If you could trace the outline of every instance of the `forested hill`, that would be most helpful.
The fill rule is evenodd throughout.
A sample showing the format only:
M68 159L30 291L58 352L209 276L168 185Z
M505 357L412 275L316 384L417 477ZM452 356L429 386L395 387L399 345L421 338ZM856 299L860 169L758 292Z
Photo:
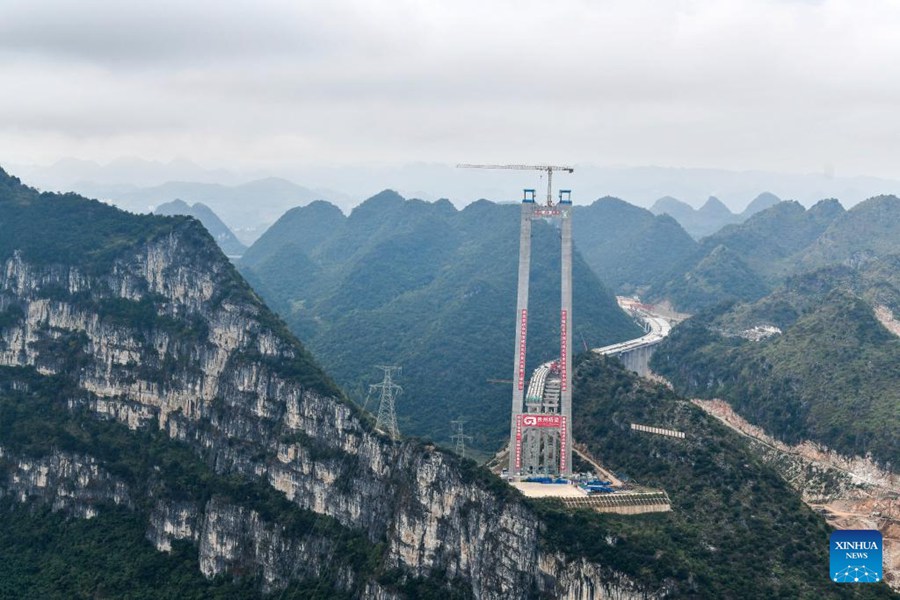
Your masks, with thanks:
M676 220L667 215L656 215L645 209L637 207L617 198L605 197L597 200L587 207L576 206L573 215L573 235L577 245L585 260L602 282L618 293L625 294L643 293L650 284L674 271L698 251L698 245Z
M886 585L842 586L831 583L828 577L828 537L830 530L822 517L808 508L786 482L747 447L746 440L660 384L651 383L626 370L617 360L583 354L576 362L574 385L574 437L619 474L645 485L666 489L674 510L668 513L627 516L581 512L573 515L546 505L543 516L548 525L548 543L557 548L579 548L594 560L617 569L637 565L646 578L668 588L671 598L787 599L802 598L897 598ZM630 423L652 424L685 432L684 440L630 430Z
M841 262L856 264L869 260L900 253L900 198L891 195L874 197L856 205L832 221L819 237L813 242L800 258L800 267L805 270Z
M694 397L726 399L745 418L786 442L793 443L808 439L822 443L845 455L872 456L884 467L896 469L900 462L900 370L900 339L882 326L873 311L879 307L888 315L900 308L900 257L888 257L860 268L832 267L793 277L773 293L755 302L720 306L696 316L677 327L659 347L651 363L654 370L669 379L680 393ZM781 332L763 331L762 327L777 327Z
M805 254L828 229L842 230L846 212L836 200L823 200L807 210L798 203L790 201L780 202L754 215L743 223L730 225L701 240L697 252L666 276L658 279L647 293L647 297L654 300L669 300L676 308L688 312L694 312L727 300L754 301L771 291L789 275L803 272ZM836 259L845 254L843 250L835 254ZM823 266L826 262L818 261L815 266Z
M397 406L402 431L449 442L450 420L463 417L478 449L493 452L507 435L510 396L509 385L488 380L510 380L513 356L520 206L478 201L458 211L447 200L434 203L405 199L387 190L358 206L348 217L323 202L290 211L250 248L238 266L268 302L276 307L336 379L362 400L367 386L380 378L374 364L402 364L404 394ZM559 231L544 221L535 221L533 235L528 354L529 368L558 355L559 307ZM617 306L612 295L582 259L576 237L573 271L574 287L574 345L592 347L639 336L641 332Z

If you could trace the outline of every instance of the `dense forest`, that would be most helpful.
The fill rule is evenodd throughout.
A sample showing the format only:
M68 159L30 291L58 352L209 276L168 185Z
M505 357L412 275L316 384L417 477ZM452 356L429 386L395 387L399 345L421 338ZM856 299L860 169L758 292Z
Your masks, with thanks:
M548 544L558 548L575 548L590 559L670 588L674 598L782 598L895 597L886 586L835 587L828 579L828 527L822 518L802 503L799 497L773 469L763 464L737 435L662 385L649 383L623 368L616 359L584 355L578 358L574 384L574 437L621 477L666 490L672 502L672 512L630 516L563 511L549 501L537 505L547 524ZM680 439L631 431L631 422L681 430L687 437Z
M670 337L661 344L651 362L652 369L669 379L680 393L694 397L726 399L745 418L786 442L796 443L808 438L847 455L871 455L887 468L900 464L900 410L900 380L896 366L900 360L900 340L877 321L871 304L844 285L849 279L834 276L843 269L829 269L795 278L777 292L753 304L722 305L698 315L674 329ZM743 333L763 324L784 331L756 340ZM871 291L888 295L882 285ZM890 297L898 298L895 288Z

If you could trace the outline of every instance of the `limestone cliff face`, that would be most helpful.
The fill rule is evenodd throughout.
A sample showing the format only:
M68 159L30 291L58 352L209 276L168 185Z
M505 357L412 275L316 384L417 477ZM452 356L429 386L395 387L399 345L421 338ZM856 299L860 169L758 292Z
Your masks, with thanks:
M54 510L62 510L74 516L88 519L97 515L97 505L106 504L131 506L131 500L128 488L125 484L98 466L96 461L90 457L57 452L37 459L13 456L0 446L0 464L5 466L5 485L0 488L0 496L9 494L21 502L38 501L51 505Z
M136 429L154 427L188 444L220 474L237 474L267 482L299 507L332 517L348 528L363 531L370 541L385 544L388 566L411 576L440 575L465 582L476 598L560 597L577 599L662 597L665 592L649 593L623 575L597 565L541 551L540 524L520 501L467 480L454 456L412 443L393 444L374 432L357 410L336 396L326 378L318 376L305 351L257 299L205 234L188 221L185 227L122 253L108 272L95 275L77 266L34 264L18 253L0 259L0 314L15 316L0 322L0 365L32 367L41 373L72 377L85 395L68 400L71 410L86 410ZM161 498L151 514L146 535L163 552L177 539L197 544L204 575L250 569L261 572L266 589L280 589L293 579L316 576L324 570L335 547L327 536L292 537L281 527L244 506L212 500L203 505ZM98 468L89 456L55 454L40 459L1 456L0 490L22 500L40 500L78 516L89 517L104 504L132 505L128 486ZM364 597L391 598L393 593L347 569L336 576L340 589L361 589Z

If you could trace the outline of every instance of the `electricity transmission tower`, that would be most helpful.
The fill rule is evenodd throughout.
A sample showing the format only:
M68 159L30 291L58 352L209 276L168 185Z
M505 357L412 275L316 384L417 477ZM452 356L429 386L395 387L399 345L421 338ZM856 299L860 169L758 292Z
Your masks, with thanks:
M457 454L464 458L466 457L466 441L471 441L473 436L465 435L464 432L464 421L459 419L451 421L451 424L455 426L456 433L450 437L456 442L455 451Z
M396 366L386 366L379 365L375 367L384 371L383 383L370 385L370 393L380 391L379 407L376 422L376 428L387 434L394 442L400 438L396 420L395 405L396 398L402 393L402 388L393 382L392 377L395 373L399 375L402 367Z

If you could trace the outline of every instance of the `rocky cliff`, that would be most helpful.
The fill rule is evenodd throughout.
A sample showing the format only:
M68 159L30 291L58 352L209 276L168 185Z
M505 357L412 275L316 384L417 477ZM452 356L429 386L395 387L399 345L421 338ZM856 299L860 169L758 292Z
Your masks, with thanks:
M6 187L18 189L13 199L0 197L0 234L25 233L7 226L26 212L66 210L70 217L43 226L47 241L78 234L78 227L126 229L139 217L145 225L139 236L96 237L102 247L52 254L31 239L6 239L0 256L0 361L8 391L29 385L17 381L34 373L68 382L65 393L53 407L74 419L87 415L126 426L135 436L158 435L185 446L221 479L237 477L276 490L302 515L325 515L331 525L320 533L315 526L299 535L278 518L268 519L252 501L213 495L183 498L166 480L127 482L104 470L104 457L47 450L40 456L6 451L1 458L0 490L17 500L45 502L76 516L90 517L107 505L148 506L147 537L163 552L175 539L197 544L203 574L257 573L265 590L282 589L288 581L327 576L336 587L361 597L396 597L403 582L428 577L473 597L649 598L659 595L611 569L541 549L541 523L519 499L466 463L433 448L410 442L394 444L373 431L366 417L345 400L301 345L253 294L199 224L190 220L131 216L73 196L38 195L7 178ZM340 539L365 542L368 562L347 559ZM99 223L79 216L88 209L101 216Z

